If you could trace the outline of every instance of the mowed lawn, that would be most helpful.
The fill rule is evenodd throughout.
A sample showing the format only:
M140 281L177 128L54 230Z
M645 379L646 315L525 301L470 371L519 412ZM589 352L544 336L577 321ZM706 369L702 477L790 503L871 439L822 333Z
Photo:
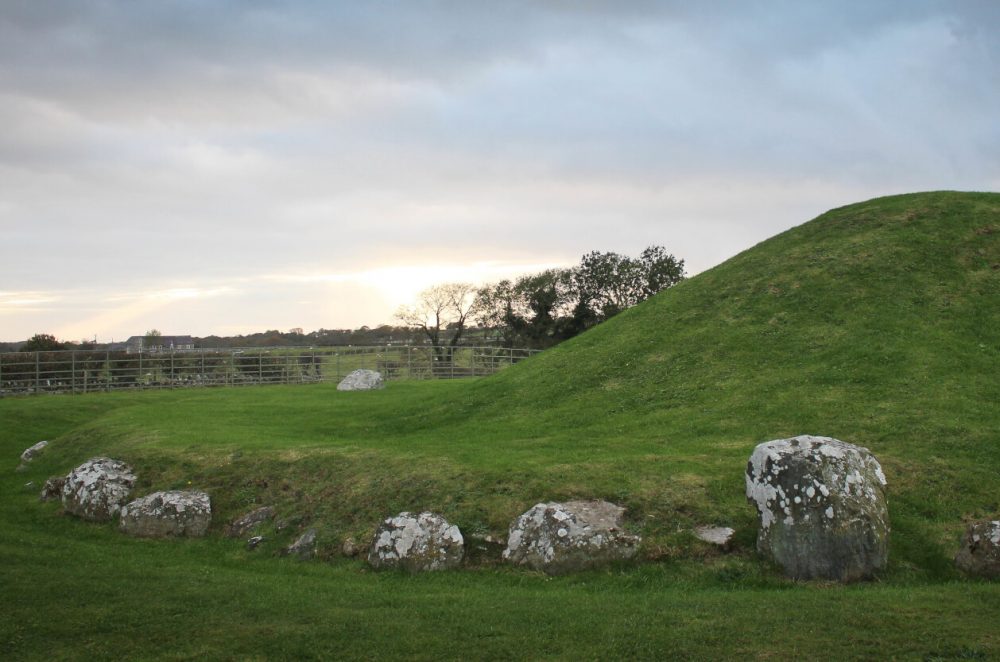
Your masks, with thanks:
M247 553L241 541L220 537L221 520L207 540L151 541L125 538L111 525L87 524L59 514L59 506L37 502L39 482L99 450L86 431L102 428L119 437L108 448L142 466L174 454L173 467L146 489L207 484L223 513L238 513L241 507L210 474L212 465L253 468L251 482L271 468L309 466L285 471L287 478L315 475L309 499L337 499L337 491L321 483L340 480L336 467L344 457L371 473L379 455L416 466L394 486L387 483L380 506L353 505L361 511L401 507L405 501L437 493L433 487L408 485L415 475L431 476L447 445L463 448L444 473L457 486L462 475L501 476L510 458L493 470L488 455L505 455L494 433L488 449L461 435L449 441L418 433L388 438L381 445L324 433L322 423L303 421L302 410L328 411L325 423L337 429L337 411L350 423L394 404L411 413L475 385L465 382L395 384L376 394L341 394L324 386L286 387L0 400L3 508L0 542L4 595L0 608L0 643L5 659L380 658L444 659L533 658L594 659L635 658L848 658L987 659L1000 653L1000 587L995 583L929 576L898 563L883 581L846 587L786 581L752 554L752 511L745 504L738 550L727 556L699 547L686 533L668 537L652 558L636 565L555 578L487 563L459 571L420 576L370 572L362 561L337 555L342 525L320 521L346 511L334 505L295 510L293 498L283 502L288 513L302 515L321 528L325 559L303 563L275 557L276 546ZM20 450L42 438L53 439L53 446L24 473L14 472ZM216 421L200 440L173 438L174 432L202 419ZM528 451L516 443L512 455L530 460L522 470L527 475L551 449ZM258 426L235 421L270 403ZM632 470L645 475L644 451L635 452ZM131 419L148 437L138 440L125 432ZM623 461L593 456L589 462L617 468ZM553 489L583 492L578 479ZM289 440L299 434L304 442L299 449ZM182 417L162 414L178 409L188 412Z

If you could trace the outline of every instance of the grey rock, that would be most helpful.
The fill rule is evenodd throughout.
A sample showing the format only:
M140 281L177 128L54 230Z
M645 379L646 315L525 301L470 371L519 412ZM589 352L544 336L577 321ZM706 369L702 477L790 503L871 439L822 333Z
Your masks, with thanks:
M384 520L373 537L368 554L368 564L377 569L399 568L412 572L443 570L456 567L461 564L464 554L464 540L458 527L451 524L441 516L430 512L423 512L418 515L403 512L395 516Z
M341 552L346 557L355 557L360 553L361 549L353 537L348 537L343 541Z
M63 487L66 480L66 476L55 476L47 479L43 486L39 497L40 501L47 501L61 498Z
M337 390L342 391L372 390L384 388L384 382L382 374L376 371L364 369L358 369L348 374L337 386Z
M725 550L730 548L735 530L729 527L701 526L695 528L695 536L701 540L717 546Z
M20 457L22 463L26 463L30 462L42 452L50 442L43 440L24 450Z
M641 538L624 531L622 520L624 508L605 501L570 501L563 503L554 502L537 504L517 518L510 526L507 545L502 555L503 559L514 564L527 566L554 575L578 571L599 566L611 562L630 559L637 553Z
M965 572L975 576L994 578L1000 577L1000 520L986 520L973 523L968 526L963 539L962 547L956 557L955 562L958 567Z
M307 560L313 557L315 553L316 541L316 528L309 529L293 543L282 550L281 556L293 556L301 560Z
M199 537L205 535L211 521L211 502L208 494L197 491L164 491L154 493L128 503L121 510L119 527L122 532L139 537L159 537L176 536Z
M107 521L113 518L127 501L137 478L131 467L123 462L105 457L91 459L77 467L66 476L62 489L61 498L65 511L80 518L95 521Z
M257 535L259 536L254 536L248 539L246 545L247 550L251 551L257 548L260 544L267 539L263 536Z
M257 528L262 524L275 517L275 511L273 507L269 506L263 506L243 515L232 522L226 528L225 535L233 538L242 537Z
M890 528L885 492L886 480L878 461L867 449L828 437L803 435L794 438L774 440L757 445L746 467L746 493L748 500L756 506L759 518L757 550L782 567L786 576L795 579L824 579L844 582L869 578L886 566Z

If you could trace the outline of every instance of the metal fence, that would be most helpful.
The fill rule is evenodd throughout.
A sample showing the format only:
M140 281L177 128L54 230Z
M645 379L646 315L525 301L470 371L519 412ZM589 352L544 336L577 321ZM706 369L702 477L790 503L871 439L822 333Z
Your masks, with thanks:
M482 347L435 348L428 346L357 346L353 347L207 349L142 352L87 350L0 353L0 397L36 393L82 393L130 389L147 389L204 386L233 386L338 382L351 371L361 368L377 370L387 379L418 379L451 378L488 375L524 359L540 350Z

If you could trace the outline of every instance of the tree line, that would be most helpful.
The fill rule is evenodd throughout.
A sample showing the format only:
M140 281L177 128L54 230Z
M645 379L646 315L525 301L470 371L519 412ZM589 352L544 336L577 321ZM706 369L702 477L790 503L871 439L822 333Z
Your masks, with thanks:
M436 351L440 360L446 360L450 349L462 344L471 331L479 335L483 341L509 347L546 348L572 337L671 286L684 279L684 261L670 254L661 246L650 246L635 258L613 252L594 251L584 255L578 265L571 268L551 269L510 280L506 279L477 288L467 283L442 284L423 290L413 304L399 309L396 318L408 327L419 330Z

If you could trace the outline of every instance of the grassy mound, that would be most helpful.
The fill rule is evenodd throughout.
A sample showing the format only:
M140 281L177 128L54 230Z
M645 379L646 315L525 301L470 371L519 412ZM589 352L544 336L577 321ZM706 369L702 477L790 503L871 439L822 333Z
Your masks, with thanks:
M377 393L341 393L328 386L272 387L0 400L0 447L12 470L19 451L43 437L54 442L26 473L4 480L4 523L21 541L0 542L0 554L25 567L18 599L48 608L48 592L32 593L26 585L66 560L56 542L76 535L81 557L121 569L131 583L143 574L128 558L162 560L164 543L122 541L112 530L59 519L56 505L39 506L21 484L65 471L94 454L110 454L133 463L142 480L137 493L191 486L209 490L217 514L213 530L257 504L274 504L289 527L274 532L262 552L244 553L238 541L213 539L184 544L191 560L157 571L157 586L174 601L183 601L171 583L210 557L219 578L209 582L250 601L239 614L258 613L239 567L252 562L261 574L253 586L296 614L282 581L309 595L287 565L264 560L305 526L318 526L321 555L331 560L346 591L376 611L389 588L385 581L357 577L354 561L337 560L340 543L349 536L365 542L380 518L404 510L435 510L469 533L504 535L510 519L541 500L600 497L625 505L631 526L644 535L643 557L661 563L613 576L558 580L551 595L533 583L521 594L525 574L499 570L403 585L408 610L431 609L430 623L468 623L493 609L488 599L469 598L467 613L439 605L442 595L485 581L503 604L551 602L545 609L564 609L568 620L545 620L546 628L568 628L584 647L623 624L599 625L570 604L611 604L604 592L623 590L636 604L635 628L663 609L707 614L730 598L712 592L740 586L748 592L724 612L765 633L780 622L736 617L745 610L756 615L776 604L807 617L843 618L911 599L938 637L893 640L929 655L933 641L970 655L1000 647L979 625L1000 612L1000 596L991 584L964 589L950 563L965 519L1000 514L1000 378L1000 195L943 192L890 197L837 209L763 243L572 340L488 379L392 384ZM803 433L828 435L869 447L881 461L888 479L893 534L887 580L899 594L865 593L847 608L848 593L780 595L786 584L754 557L755 515L743 496L743 469L753 446L761 441ZM723 557L695 540L689 531L697 524L726 524L738 529L736 553ZM516 608L498 627L496 646L470 649L506 657L532 617ZM602 654L657 657L667 640L647 635L597 648ZM763 648L781 655L842 645L843 633L833 632ZM689 655L708 655L703 631L693 626L679 634ZM579 649L559 637L539 656L573 656ZM732 653L762 651L754 637L727 641ZM24 541L44 547L43 561L31 564ZM127 551L109 557L95 546L110 539ZM662 582L705 592L682 599ZM947 604L961 620L940 621L939 606ZM894 611L883 622L906 622L917 615ZM326 608L339 615L351 606L324 598ZM191 654L217 655L217 639ZM391 646L368 651L413 655L409 649ZM876 643L853 652L862 656L883 652ZM308 627L297 621L278 628L284 634ZM884 641L894 630L887 625L872 641ZM359 651L332 647L327 650L357 657ZM593 595L578 582L596 582ZM435 595L422 603L421 586ZM40 637L38 625L23 636Z

